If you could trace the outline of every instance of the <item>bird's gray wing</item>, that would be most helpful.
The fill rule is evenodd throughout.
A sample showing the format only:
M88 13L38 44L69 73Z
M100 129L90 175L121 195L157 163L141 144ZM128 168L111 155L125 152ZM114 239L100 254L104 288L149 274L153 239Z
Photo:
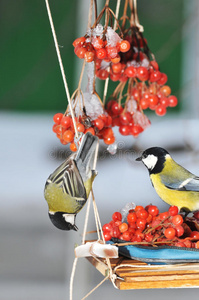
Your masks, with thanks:
M160 177L162 182L167 188L182 191L192 191L199 192L199 177L193 177L183 178L183 180L177 180L177 178L165 176L164 175Z
M87 198L86 196L86 192L82 178L76 165L76 163L73 159L73 157L71 157L68 159L57 168L49 177L46 183L47 185L51 182L56 184L61 187L62 187L63 191L72 197L79 198L82 200Z
M71 163L71 165L65 170L63 178L63 190L68 194L73 197L77 198L87 199L86 192L83 181L78 169L77 170L76 162L72 160Z

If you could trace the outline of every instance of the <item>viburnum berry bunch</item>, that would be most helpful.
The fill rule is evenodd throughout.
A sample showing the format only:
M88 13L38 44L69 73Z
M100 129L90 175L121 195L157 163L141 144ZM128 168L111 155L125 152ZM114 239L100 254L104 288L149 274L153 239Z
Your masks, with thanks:
M96 27L92 28L87 32L85 36L78 38L73 42L74 50L75 54L81 59L85 59L86 62L91 62L95 60L99 62L103 60L103 61L107 62L113 62L120 61L120 57L118 53L122 51L127 52L130 48L130 44L127 40L123 40L109 25L106 29L100 23ZM98 73L100 77L100 69Z
M154 111L158 116L163 116L167 113L167 109L177 106L178 101L175 95L171 95L171 89L167 83L167 75L161 71L153 53L149 49L147 40L143 35L143 28L139 23L136 8L131 0L125 2L122 18L118 19L107 3L99 14L95 11L96 16L94 24L91 27L91 20L85 35L74 40L73 44L75 54L87 63L88 71L87 70L89 91L83 94L78 84L78 97L72 99L75 112L75 126L71 121L71 113L67 107L66 114L57 113L54 117L53 131L56 133L62 144L66 144L70 143L70 149L75 152L76 146L74 141L75 135L75 131L82 133L89 131L96 135L108 145L114 144L111 149L116 148L115 138L112 127L118 127L121 135L126 136L131 135L136 137L148 127L151 123L144 111L150 110ZM95 81L96 77L102 80L110 79L118 84L111 96L107 99L104 91L103 104L99 96L97 101L92 100L97 96L95 89ZM103 15L105 19L104 25L101 24ZM126 14L130 12L129 16Z
M104 110L103 105L96 94L91 95L88 93L83 93L84 98L83 100L81 96L76 98L73 105L75 114L75 120L78 133L84 133L88 132L88 131L102 139L107 146L115 142L115 137L112 128L112 117ZM55 114L53 118L54 122L53 128L53 132L55 132L61 143L65 145L70 144L71 151L76 151L77 149L75 142L75 130L73 122L70 114L67 109L66 114L59 113Z
M108 241L114 238L128 242L128 244L139 244L147 246L155 246L162 245L182 247L193 248L199 248L199 233L198 228L199 218L199 214L195 212L194 217L184 220L181 214L179 214L177 206L171 206L167 211L160 213L158 207L150 204L145 207L139 205L129 211L124 222L121 212L113 212L112 219L109 223L104 224L102 228L105 240ZM189 227L193 226L193 230Z

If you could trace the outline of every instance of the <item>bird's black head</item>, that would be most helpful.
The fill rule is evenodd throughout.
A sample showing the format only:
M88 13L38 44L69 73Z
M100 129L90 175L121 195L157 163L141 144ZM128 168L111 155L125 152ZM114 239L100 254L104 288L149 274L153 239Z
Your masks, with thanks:
M142 161L149 171L150 174L155 174L161 172L164 167L164 163L166 159L166 155L169 155L169 153L164 149L160 147L151 147L144 151L141 156L136 159L138 161Z
M76 215L74 214L67 214L63 212L54 212L56 213L49 212L49 216L51 221L56 228L63 230L73 230L77 231L78 229L76 225L75 224L75 219Z

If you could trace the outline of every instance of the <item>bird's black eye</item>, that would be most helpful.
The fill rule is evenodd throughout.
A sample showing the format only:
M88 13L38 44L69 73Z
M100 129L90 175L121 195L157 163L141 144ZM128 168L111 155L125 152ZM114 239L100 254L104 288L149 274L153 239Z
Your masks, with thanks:
M147 154L145 153L141 156L143 156L143 158L147 158Z

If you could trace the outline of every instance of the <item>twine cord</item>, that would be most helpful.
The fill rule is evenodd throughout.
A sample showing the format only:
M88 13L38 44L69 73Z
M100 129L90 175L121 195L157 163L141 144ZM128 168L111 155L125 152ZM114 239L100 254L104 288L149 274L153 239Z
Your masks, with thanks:
M70 109L71 115L73 122L75 131L75 135L77 139L79 135L78 133L76 124L74 112L72 106L69 90L67 82L63 65L58 43L55 30L54 25L50 8L48 0L45 0L48 16L52 32L52 33L54 40L56 51L58 59L61 72L64 85L66 94Z

